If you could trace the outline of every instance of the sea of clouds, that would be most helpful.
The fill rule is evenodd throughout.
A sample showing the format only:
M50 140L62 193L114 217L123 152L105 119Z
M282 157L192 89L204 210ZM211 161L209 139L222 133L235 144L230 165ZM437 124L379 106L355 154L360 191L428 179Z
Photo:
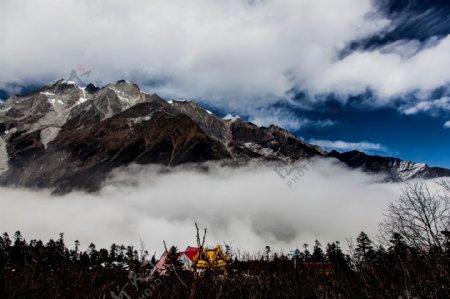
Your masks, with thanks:
M163 240L180 248L196 244L194 222L207 229L207 244L211 245L228 243L235 249L252 253L262 251L267 244L277 250L287 251L319 239L323 244L337 240L345 246L347 238L355 238L359 232L364 231L374 239L378 232L378 224L383 218L383 210L400 195L403 184L382 184L379 179L356 170L351 170L332 159L317 160L295 179L288 177L282 178L271 165L251 165L239 168L226 167L215 164L208 164L209 171L186 167L174 169L164 173L156 166L132 166L117 170L98 193L92 194L73 192L64 196L53 196L49 190L35 190L0 188L0 204L1 210L0 229L11 234L19 229L27 239L40 238L46 241L50 238L57 238L60 231L65 233L66 241L71 247L75 239L85 248L92 242L101 247L109 247L112 243L139 246L142 239L148 251L160 253L163 249Z

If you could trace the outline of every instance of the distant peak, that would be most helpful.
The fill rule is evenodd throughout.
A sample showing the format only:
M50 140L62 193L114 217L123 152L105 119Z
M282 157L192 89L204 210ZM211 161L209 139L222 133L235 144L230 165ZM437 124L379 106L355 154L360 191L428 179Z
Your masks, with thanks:
M100 89L100 88L91 83L90 83L86 86L85 90L90 93L94 93Z
M78 84L76 82L67 80L65 79L60 79L53 81L46 85L48 87L53 87L63 85L73 85L78 87Z
M115 83L118 84L133 84L131 82L124 79L120 79L122 80L119 80Z
M81 90L81 88L76 82L63 79L60 79L55 81L51 82L40 89L39 92L61 93L65 92L67 90Z
M328 155L331 156L338 156L340 153L337 151L333 149L332 151L328 152Z
M141 92L141 91L138 85L129 81L125 80L120 80L115 83L112 83L105 86L107 87L115 89L113 90L128 91L132 90L135 92Z
M62 79L58 79L54 81L52 81L45 86L49 86L48 87L54 86L60 84L66 80L64 79L60 78Z

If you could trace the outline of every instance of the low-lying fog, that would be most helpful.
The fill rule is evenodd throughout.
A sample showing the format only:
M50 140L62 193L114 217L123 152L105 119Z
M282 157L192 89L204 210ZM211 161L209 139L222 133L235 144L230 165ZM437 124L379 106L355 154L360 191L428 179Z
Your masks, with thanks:
M52 196L49 191L0 188L0 230L12 234L19 229L27 240L39 238L46 242L51 238L58 238L58 233L64 232L67 246L73 247L74 240L78 239L85 249L92 241L99 247L109 247L112 243L139 246L139 239L144 240L147 251L161 253L164 239L168 245L176 244L180 249L196 244L194 222L208 229L207 244L226 243L235 248L250 252L262 251L267 244L274 249L287 251L305 243L312 245L316 238L324 244L339 239L345 248L346 238L355 237L362 230L375 240L378 230L378 222L383 219L383 209L400 195L402 184L387 184L377 182L374 177L346 168L332 160L318 160L293 182L293 175L283 178L270 166L251 166L240 168L221 167L211 164L208 172L190 169L181 169L160 175L155 166L134 166L117 171L98 194L87 194L76 192L63 196Z

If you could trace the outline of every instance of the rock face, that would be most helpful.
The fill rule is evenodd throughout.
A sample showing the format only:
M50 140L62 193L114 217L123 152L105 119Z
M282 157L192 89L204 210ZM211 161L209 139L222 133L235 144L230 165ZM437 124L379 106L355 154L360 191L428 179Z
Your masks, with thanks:
M450 175L450 170L437 169L392 158L373 157L357 152L342 153L332 152L327 154L318 147L306 143L287 131L276 126L260 127L242 120L224 120L191 101L167 101L154 94L150 95L142 92L137 85L124 81L98 88L92 85L81 88L71 81L59 80L43 87L34 93L23 96L13 96L0 106L0 184L38 188L50 188L62 193L77 189L92 191L98 190L112 169L132 163L145 164L159 164L168 166L217 160L237 165L256 159L282 161L289 163L312 156L335 157L351 167L360 167L365 171L388 174L390 180L404 180L417 177L434 177Z
M336 151L332 151L326 156L336 158L343 162L348 166L352 168L359 168L367 172L381 174L385 176L385 180L393 182L404 181L421 178L425 179L429 179L443 177L450 177L450 170L437 167L430 167L426 164L422 163L414 163L412 162L390 157L374 156L368 155L364 153L356 151L352 151L343 153L339 153Z
M54 188L59 192L66 192L76 189L91 191L97 190L102 182L112 169L132 163L145 164L155 163L170 166L214 160L222 160L237 164L256 158L275 160L292 161L303 157L320 154L317 150L283 129L273 126L269 128L261 128L241 120L224 120L190 101L167 101L156 95L149 95L141 92L137 85L124 81L108 85L100 89L92 85L82 88L71 82L60 80L43 87L38 91L25 96L14 96L0 106L0 183L4 185L12 185L43 188Z

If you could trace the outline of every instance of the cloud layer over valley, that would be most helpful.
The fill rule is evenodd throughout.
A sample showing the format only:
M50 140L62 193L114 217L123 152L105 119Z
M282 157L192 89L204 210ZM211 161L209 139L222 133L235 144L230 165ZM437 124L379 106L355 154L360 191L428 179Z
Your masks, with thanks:
M210 164L208 172L184 168L161 175L155 166L134 166L118 171L98 194L72 193L62 197L52 195L47 191L0 188L0 204L2 212L0 219L1 230L12 233L19 229L26 238L57 238L59 232L64 232L68 243L78 239L84 248L94 241L99 246L109 246L112 242L139 245L140 238L144 241L148 250L161 252L163 239L169 244L175 244L182 248L188 245L195 245L195 235L194 222L198 222L200 226L208 228L207 242L211 245L224 242L231 243L233 247L253 252L270 245L274 248L288 250L306 243L312 244L317 237L323 243L338 240L345 244L345 237L355 237L362 229L375 238L378 223L382 218L382 210L400 194L400 184L387 184L377 183L374 177L347 168L330 159L318 161L295 180L291 177L283 180L272 167L260 167L228 168Z

